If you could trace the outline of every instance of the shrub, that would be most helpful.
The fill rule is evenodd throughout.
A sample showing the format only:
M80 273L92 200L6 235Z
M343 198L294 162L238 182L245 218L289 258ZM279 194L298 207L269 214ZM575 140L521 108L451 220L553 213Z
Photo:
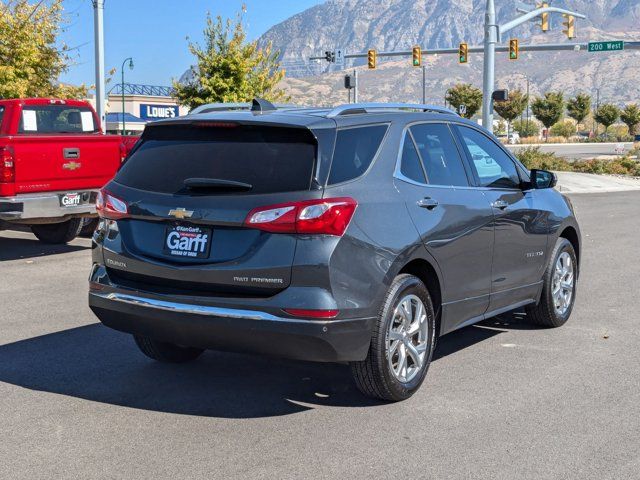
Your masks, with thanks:
M558 136L566 138L576 135L577 131L576 125L572 121L566 120L557 123L551 127L550 132L552 136Z
M530 119L529 121L525 120L515 120L512 124L512 128L519 134L521 138L530 137L538 137L540 133L540 127L537 121Z

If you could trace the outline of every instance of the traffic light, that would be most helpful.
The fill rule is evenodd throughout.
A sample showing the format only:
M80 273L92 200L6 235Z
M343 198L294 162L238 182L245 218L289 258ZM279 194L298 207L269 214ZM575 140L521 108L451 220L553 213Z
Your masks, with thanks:
M461 43L459 47L459 63L464 64L468 63L468 44L466 43Z
M417 67L421 66L421 49L419 46L415 46L412 50L412 66Z
M376 50L372 49L370 49L367 56L368 60L368 68L370 69L374 69L376 68L377 56Z
M512 39L510 40L509 51L509 59L512 60L517 60L519 57L519 40L517 39Z
M541 29L544 33L545 32L549 31L550 27L549 22L549 13L547 12L548 13L543 13L541 16ZM538 5L538 8L545 8L549 7L549 3L545 2L541 3L543 4Z
M325 60L330 63L335 63L335 52L331 51L325 51Z
M573 39L576 37L575 30L575 17L571 15L565 14L562 16L566 18L566 21L562 23L565 28L562 32L567 35L568 39Z

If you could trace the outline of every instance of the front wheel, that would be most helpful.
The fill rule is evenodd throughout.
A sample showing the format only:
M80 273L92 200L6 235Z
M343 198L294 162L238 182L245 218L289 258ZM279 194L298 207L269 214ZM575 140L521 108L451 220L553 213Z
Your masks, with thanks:
M134 335L135 341L141 352L150 358L161 362L170 363L185 363L196 359L203 353L202 349L181 346L170 343L158 341L144 336Z
M572 244L564 238L558 238L543 278L543 289L540 301L537 305L526 307L527 319L534 324L547 327L559 327L565 324L571 314L574 305L578 272L577 258Z
M434 308L428 291L423 282L413 275L403 274L395 278L388 291L373 332L370 348L366 360L351 363L351 368L357 386L361 392L368 396L389 401L400 401L411 397L419 388L423 382L430 364L434 348L435 320Z
M69 242L78 236L83 224L82 218L73 218L65 222L50 224L37 224L31 225L31 229L34 235L42 242L50 244L64 244Z

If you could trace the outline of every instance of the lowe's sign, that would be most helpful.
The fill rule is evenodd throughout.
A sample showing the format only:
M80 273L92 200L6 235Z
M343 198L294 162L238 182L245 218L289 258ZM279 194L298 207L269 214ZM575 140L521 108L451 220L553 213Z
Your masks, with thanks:
M149 121L161 119L172 118L179 116L179 107L175 105L144 104L140 104L140 118L144 120L149 120Z

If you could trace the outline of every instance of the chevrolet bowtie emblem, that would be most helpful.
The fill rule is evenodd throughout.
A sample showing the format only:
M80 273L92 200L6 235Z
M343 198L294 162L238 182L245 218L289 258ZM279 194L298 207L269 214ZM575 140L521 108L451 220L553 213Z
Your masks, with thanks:
M72 171L80 168L81 167L81 163L80 162L70 161L71 162L64 163L62 166L63 169Z
M176 208L178 209L173 209L169 211L169 215L179 219L191 218L194 212L193 211L189 211L184 208Z

